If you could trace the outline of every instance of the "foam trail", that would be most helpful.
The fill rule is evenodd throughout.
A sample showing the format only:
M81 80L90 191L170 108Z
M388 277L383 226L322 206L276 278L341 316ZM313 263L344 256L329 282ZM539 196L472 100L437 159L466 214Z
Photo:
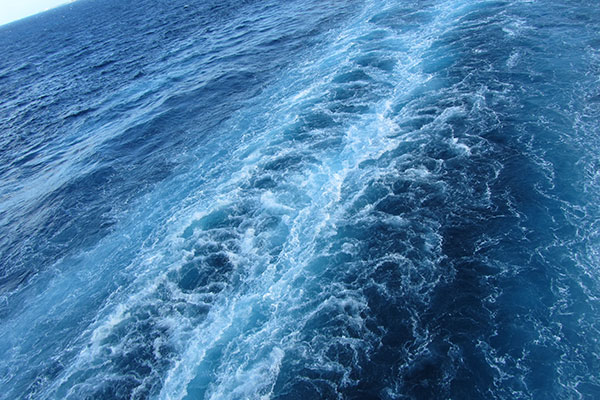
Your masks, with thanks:
M225 180L203 188L204 195L192 194L192 206L178 212L170 221L192 221L168 233L166 250L149 249L148 261L133 267L138 277L126 292L137 293L118 300L104 320L100 319L89 333L90 343L56 385L56 393L75 396L102 384L106 377L96 377L95 370L122 357L146 360L151 363L172 359L174 364L166 376L160 397L171 397L176 393L185 393L191 381L197 382L201 375L212 374L222 389L206 389L214 396L222 396L224 388L238 385L227 381L227 373L216 371L202 372L224 342L240 340L254 329L277 332L288 322L277 314L296 307L298 290L285 289L303 276L308 265L319 253L317 246L320 237L325 237L343 216L344 183L350 183L352 175L362 175L359 166L362 162L379 158L398 144L397 126L388 116L392 102L426 78L409 71L412 66L410 59L390 70L366 66L371 76L353 71L366 46L372 57L377 41L361 38L370 33L370 27L362 21L365 14L332 44L320 50L326 56L321 63L311 63L291 73L286 79L297 82L295 87L312 85L278 107L274 121L263 127L264 134L252 138L232 153L230 171L238 170ZM264 363L258 359L242 368L266 375L265 387L245 388L254 393L269 391L278 375L276 370L260 367ZM421 42L414 41L415 31L404 38L380 32L384 42L402 42L402 52L411 44L418 47L408 54L417 58ZM356 109L336 110L340 103L335 96L353 96ZM135 384L137 394L150 389L155 372ZM283 350L278 347L259 351L269 360L282 358ZM277 335L260 339L266 344L283 340ZM214 195L210 208L194 206ZM273 317L263 316L261 310L280 309ZM320 84L305 81L321 73ZM322 93L311 100L305 98L311 93ZM147 351L132 341L146 343ZM360 179L356 176L354 184L360 187Z
M179 23L154 28L162 35L179 38L145 70L150 76L106 96L78 122L89 135L65 151L64 173L34 193L8 184L0 188L16 195L2 204L2 223L8 226L21 217L9 211L25 198L42 205L44 198L90 208L73 214L83 220L37 233L57 246L36 273L6 290L0 348L2 381L9 388L4 396L38 398L287 399L587 397L597 392L598 280L595 275L598 183L595 140L597 132L596 82L597 38L580 5L450 0L405 3L375 0L338 5L317 2L205 4L196 12L181 4ZM58 221L54 207L33 214L40 221ZM99 226L83 244L75 233L83 226ZM547 22L553 20L576 39L568 43ZM95 59L91 70L106 71L115 61ZM49 171L32 173L30 183L43 182ZM73 178L65 174L82 164L86 167ZM21 246L2 260L17 259ZM106 152L113 159L91 160ZM105 212L106 203L122 204ZM5 242L16 244L17 233Z

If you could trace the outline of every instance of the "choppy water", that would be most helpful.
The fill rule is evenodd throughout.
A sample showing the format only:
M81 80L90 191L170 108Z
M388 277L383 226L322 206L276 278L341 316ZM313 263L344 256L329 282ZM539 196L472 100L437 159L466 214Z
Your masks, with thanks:
M595 0L483 1L452 0L394 1L234 1L85 0L0 28L0 398L6 399L551 399L600 399L600 9Z

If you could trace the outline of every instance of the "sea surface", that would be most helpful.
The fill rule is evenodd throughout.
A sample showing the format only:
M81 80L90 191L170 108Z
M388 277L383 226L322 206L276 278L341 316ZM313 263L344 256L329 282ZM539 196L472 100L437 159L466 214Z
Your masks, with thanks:
M596 0L326 0L82 0L0 28L0 399L301 399L600 399L600 6Z

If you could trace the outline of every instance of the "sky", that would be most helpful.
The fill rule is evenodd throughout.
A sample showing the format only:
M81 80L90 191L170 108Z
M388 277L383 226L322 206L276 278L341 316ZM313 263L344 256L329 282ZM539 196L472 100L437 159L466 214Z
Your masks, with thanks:
M69 2L69 0L0 0L0 25L2 25L28 16L33 15Z

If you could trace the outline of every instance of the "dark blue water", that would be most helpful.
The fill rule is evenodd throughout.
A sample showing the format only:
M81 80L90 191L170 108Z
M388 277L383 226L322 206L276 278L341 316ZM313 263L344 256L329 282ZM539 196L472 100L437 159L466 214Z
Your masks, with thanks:
M83 0L0 28L0 393L2 399L600 399L600 8L594 0L484 1L450 0L396 1L242 1Z

